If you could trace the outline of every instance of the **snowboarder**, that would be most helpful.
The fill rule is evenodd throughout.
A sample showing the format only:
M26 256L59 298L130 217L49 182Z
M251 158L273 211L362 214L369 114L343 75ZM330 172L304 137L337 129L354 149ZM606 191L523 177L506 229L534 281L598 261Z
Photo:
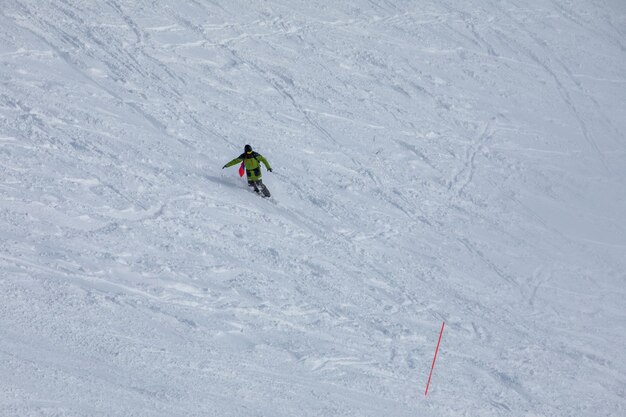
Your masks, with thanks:
M260 164L262 162L268 171L272 173L272 169L269 163L263 156L258 153L253 151L251 146L248 144L244 146L244 151L241 155L224 165L222 169L241 163L240 175L243 175L242 169L245 168L248 182L248 186L252 187L257 194L262 193L265 197L269 197L270 193L266 186L262 183L262 176Z

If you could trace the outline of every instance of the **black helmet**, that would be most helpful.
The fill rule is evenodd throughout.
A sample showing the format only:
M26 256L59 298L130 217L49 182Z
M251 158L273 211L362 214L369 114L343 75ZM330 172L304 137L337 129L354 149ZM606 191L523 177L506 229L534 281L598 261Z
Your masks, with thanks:
M250 153L252 152L252 148L251 145L247 144L246 144L244 148L244 152L246 153Z

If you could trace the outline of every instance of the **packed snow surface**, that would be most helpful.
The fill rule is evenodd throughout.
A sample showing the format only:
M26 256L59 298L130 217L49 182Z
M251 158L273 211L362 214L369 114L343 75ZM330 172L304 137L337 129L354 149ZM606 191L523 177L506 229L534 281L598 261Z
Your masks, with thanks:
M235 0L155 1L1 0L0 13L0 417L61 416L251 416L284 417L317 416L625 416L626 409L626 3L620 0L447 0L407 1ZM270 161L275 171L263 177L274 197L265 200L248 191L236 168L220 169L249 143ZM442 322L445 328L428 396L423 394Z

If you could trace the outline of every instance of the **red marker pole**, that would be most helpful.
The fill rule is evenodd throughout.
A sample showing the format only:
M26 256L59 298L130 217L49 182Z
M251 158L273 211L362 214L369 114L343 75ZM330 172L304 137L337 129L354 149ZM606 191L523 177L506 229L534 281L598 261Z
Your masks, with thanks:
M426 397L428 392L428 391L433 371L438 352L439 347L441 340L445 324L445 322L442 322L441 330L440 333L438 341L433 360L428 380L426 387L425 394Z

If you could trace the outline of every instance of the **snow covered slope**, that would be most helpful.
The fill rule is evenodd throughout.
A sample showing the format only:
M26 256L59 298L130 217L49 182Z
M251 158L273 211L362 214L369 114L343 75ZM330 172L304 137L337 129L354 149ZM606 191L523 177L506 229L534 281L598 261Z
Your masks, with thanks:
M390 0L160 1L1 0L0 13L0 416L485 416L622 416L626 408L626 5L620 0L575 1L545 0L394 1ZM263 177L275 197L264 201L248 191L234 168L222 171L223 164L241 153L245 142L267 157L275 169ZM423 394L442 320L447 324L428 397Z

